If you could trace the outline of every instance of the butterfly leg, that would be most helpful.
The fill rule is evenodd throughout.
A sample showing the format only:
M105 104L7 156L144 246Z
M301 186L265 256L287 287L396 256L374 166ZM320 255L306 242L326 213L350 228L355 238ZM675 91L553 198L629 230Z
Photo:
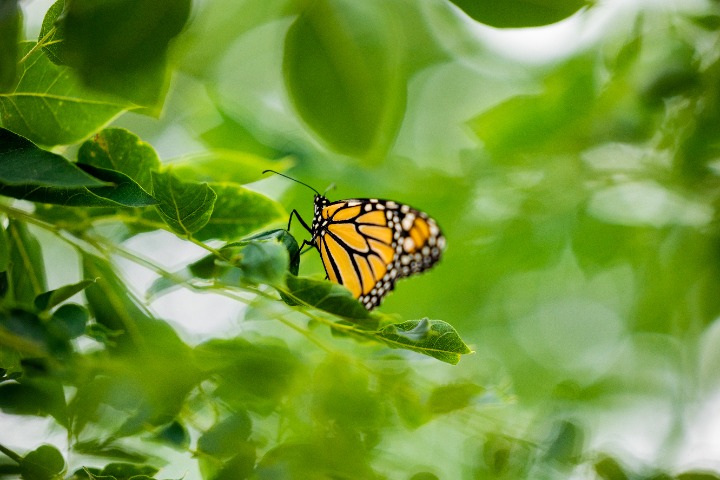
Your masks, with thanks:
M290 215L287 230L289 231L290 229L292 220L294 215L305 229L309 232L312 233L311 229L298 213L296 209L293 209Z

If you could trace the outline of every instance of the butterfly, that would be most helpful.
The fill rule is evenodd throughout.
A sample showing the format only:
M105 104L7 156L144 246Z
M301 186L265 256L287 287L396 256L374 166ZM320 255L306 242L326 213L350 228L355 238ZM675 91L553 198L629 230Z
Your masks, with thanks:
M436 221L423 212L398 202L373 198L356 198L332 202L309 185L277 172L266 170L277 174L306 186L315 192L313 221L309 227L295 209L291 212L288 227L288 231L294 215L311 235L311 239L303 241L300 250L306 245L318 249L328 279L344 286L369 310L375 308L394 287L397 280L429 269L438 262L445 247L446 241Z

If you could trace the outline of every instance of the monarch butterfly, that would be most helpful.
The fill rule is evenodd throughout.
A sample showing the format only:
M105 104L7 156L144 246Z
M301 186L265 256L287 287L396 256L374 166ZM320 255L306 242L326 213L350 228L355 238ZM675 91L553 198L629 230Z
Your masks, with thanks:
M294 209L291 213L288 225L288 231L294 214L312 238L303 242L300 249L307 245L318 250L328 279L345 286L369 310L375 308L394 287L397 280L427 270L437 263L445 247L445 239L436 222L425 213L409 206L394 201L371 198L348 199L332 202L309 185L287 176L271 170L265 170L282 176L314 190L314 216L310 227Z

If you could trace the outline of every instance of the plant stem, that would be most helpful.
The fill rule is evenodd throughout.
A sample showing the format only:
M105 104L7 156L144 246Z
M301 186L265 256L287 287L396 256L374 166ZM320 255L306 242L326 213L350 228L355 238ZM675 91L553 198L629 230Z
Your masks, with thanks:
M1 452L14 461L18 463L22 462L22 457L16 453L4 446L0 444L0 452Z

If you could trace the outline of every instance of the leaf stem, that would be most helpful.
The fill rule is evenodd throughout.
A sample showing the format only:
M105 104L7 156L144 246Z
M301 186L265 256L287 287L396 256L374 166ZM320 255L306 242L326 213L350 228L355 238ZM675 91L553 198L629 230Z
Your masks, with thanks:
M46 41L56 33L58 27L53 26L46 35L41 38L31 49L18 63L22 64L36 51L40 48L44 47Z
M4 446L0 444L0 452L1 452L11 459L19 464L22 460L22 457L13 451Z

